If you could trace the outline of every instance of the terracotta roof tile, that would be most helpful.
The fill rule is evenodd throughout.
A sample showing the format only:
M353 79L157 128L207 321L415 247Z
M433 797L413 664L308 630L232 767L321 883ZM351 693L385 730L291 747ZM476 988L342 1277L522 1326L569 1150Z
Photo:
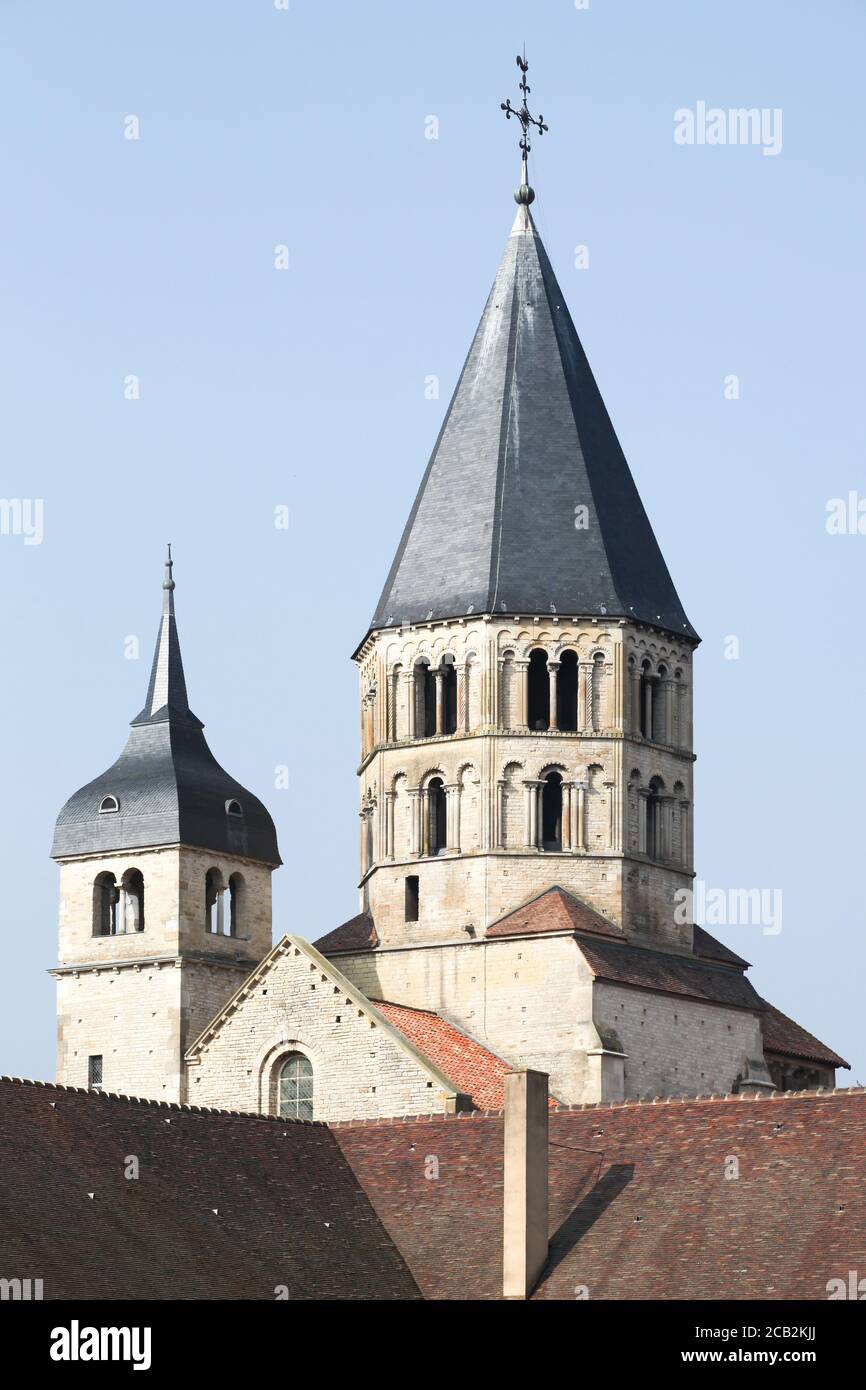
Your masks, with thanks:
M577 1286L587 1286L591 1300L827 1299L827 1282L862 1265L866 1242L866 1091L788 1094L758 1101L736 1097L594 1107L550 1115L550 1258L535 1297L573 1301ZM378 1214L405 1257L425 1297L441 1299L496 1299L501 1293L503 1121L500 1117L469 1116L428 1121L342 1127L333 1131ZM725 1183L721 1168L729 1153L739 1157L740 1179ZM439 1158L438 1181L424 1181L425 1156Z
M623 939L623 934L613 923L566 890L555 885L499 919L486 929L486 937L493 938L527 934L542 934L556 932L580 931Z
M474 1106L480 1110L500 1109L504 1103L504 1077L512 1066L436 1013L373 999L372 1003L400 1032L448 1077L463 1094L470 1096Z

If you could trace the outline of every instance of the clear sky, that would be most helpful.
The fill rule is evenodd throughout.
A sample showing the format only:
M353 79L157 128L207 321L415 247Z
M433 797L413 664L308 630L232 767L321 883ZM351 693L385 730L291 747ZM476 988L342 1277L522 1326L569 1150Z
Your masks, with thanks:
M732 0L722 5L636 0L441 3L239 0L108 0L60 4L6 0L0 13L2 130L2 497L43 501L42 544L0 534L3 653L2 976L0 1072L53 1077L57 870L48 857L54 816L68 795L113 762L143 701L158 618L164 541L174 542L177 610L190 696L218 760L271 807L286 864L275 877L275 929L314 938L356 912L358 707L352 650L364 634L513 220L517 136L498 104L516 93L515 52L526 41L533 101L551 127L533 151L536 218L685 607L704 640L696 663L696 863L708 887L783 890L783 931L770 936L754 925L712 929L753 963L757 989L853 1061L843 1080L866 1080L864 1029L864 534L828 535L827 501L864 497L864 218L862 69L866 16L861 0ZM676 143L674 112L700 104L782 110L781 147ZM441 399L425 399L427 376L441 377ZM274 767L289 766L289 789L274 789ZM288 531L273 526L279 505L291 509ZM278 245L288 246L289 269L274 268ZM128 377L138 377L140 399L124 398ZM588 247L589 268L575 267L576 246Z

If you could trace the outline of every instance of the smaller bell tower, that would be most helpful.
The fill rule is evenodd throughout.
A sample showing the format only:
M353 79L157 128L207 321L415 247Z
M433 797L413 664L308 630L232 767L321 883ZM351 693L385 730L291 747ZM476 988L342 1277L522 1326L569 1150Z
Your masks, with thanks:
M60 867L59 960L52 973L57 981L57 1082L177 1102L187 1100L184 1055L191 1042L271 948L271 873L280 863L274 824L264 805L223 770L207 746L202 723L189 708L174 609L173 565L169 546L163 585L163 608L145 706L132 723L127 745L115 764L69 798L57 819L52 855Z

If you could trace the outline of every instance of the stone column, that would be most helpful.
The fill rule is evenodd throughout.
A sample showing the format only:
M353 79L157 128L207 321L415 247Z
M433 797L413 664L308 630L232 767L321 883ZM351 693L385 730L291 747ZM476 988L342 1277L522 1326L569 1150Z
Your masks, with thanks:
M411 739L416 738L416 708L415 677L414 668L405 675L407 708L407 736Z
M505 848L505 789L506 785L503 780L498 780L496 786L496 808L495 812L496 822L494 828L494 847L499 848Z
M572 849L572 800L573 784L569 782L562 782L562 847L565 852Z
M647 836L647 805L649 798L648 789L640 787L637 790L638 800L637 804L638 820L638 851L642 853L648 853Z
M446 849L459 853L460 847L460 787L456 784L449 784L445 786L446 800Z
M497 728L502 727L503 686L504 682L504 675L506 664L502 657L496 655L494 659L492 724Z
M578 731L587 733L591 728L591 678L592 664L582 660L579 664L578 677Z
M613 781L606 781L604 785L607 791L609 812L608 821L608 849L618 849L617 838L617 800L616 796L617 784Z
M127 890L121 885L118 891L117 918L118 925L117 932L121 934L126 934L128 930L127 915Z
M421 793L421 849L422 857L429 857L431 850L431 820L432 800L429 787Z
M444 673L440 668L434 671L435 691L435 731L436 735L442 735L444 727Z
M517 727L524 730L528 729L528 691L529 663L526 659L514 662L517 674L518 694L518 716Z
M576 783L577 801L577 841L576 848L583 853L586 849L586 801L587 783L582 781Z
M535 784L527 779L524 783L525 801L525 844L527 848L535 848L535 828L537 805Z
M672 745L674 741L674 704L676 697L676 682L671 678L666 678L662 684L664 689L663 702L663 734L665 743Z
M544 781L538 781L534 783L535 791L535 845L539 849L543 848L543 801Z
M633 733L640 733L641 727L641 677L639 668L636 663L629 672L630 686L630 728Z
M467 670L466 663L456 665L457 695L457 703L456 726L457 732L468 732L468 718L469 714L468 705Z
M395 793L388 790L385 794L385 858L393 860L395 856Z
M561 663L548 660L547 666L549 681L549 716L548 729L558 729L557 706L557 678Z
M216 929L218 935L224 935L225 908L224 907L225 887L221 887L217 889L216 903L217 911L217 925Z
M409 789L410 805L410 857L418 857L421 850L421 818L423 802L423 791L419 788Z
M679 803L680 823L680 861L686 867L692 867L690 833L691 828L690 815L690 801L683 800Z

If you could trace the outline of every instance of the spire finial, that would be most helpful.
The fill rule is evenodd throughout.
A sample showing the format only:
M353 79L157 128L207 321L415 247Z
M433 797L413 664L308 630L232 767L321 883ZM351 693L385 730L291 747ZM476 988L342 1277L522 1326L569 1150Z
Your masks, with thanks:
M173 592L176 586L173 577L173 562L171 554L171 543L167 544L167 556L165 561L164 578L162 587L164 592L163 609L164 612L173 612Z
M500 105L509 120L513 114L521 124L521 138L519 144L521 152L521 183L513 196L518 204L528 205L535 199L535 194L528 181L528 158L531 147L530 136L530 127L535 126L540 136L549 129L542 116L534 117L529 112L527 99L531 89L527 81L528 64L524 50L523 56L517 55L516 62L521 74L520 78L521 104L519 108L512 107L510 99Z

